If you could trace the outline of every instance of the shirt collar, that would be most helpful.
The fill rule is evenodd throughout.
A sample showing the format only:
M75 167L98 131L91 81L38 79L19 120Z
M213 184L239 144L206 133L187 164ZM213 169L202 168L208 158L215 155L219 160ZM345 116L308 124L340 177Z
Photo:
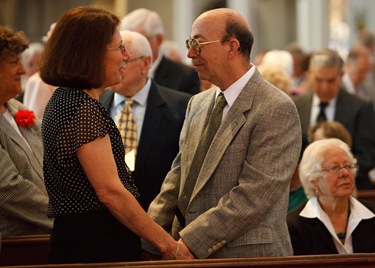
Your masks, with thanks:
M312 199L311 197L302 211L301 211L299 215L306 218L315 218L322 219L326 214L321 207L316 197L312 197ZM351 215L360 220L365 219L369 219L375 217L375 214L372 212L355 198L351 196L350 198L351 208L350 206L351 211Z
M151 79L148 79L145 85L133 96L132 97L136 103L143 106L146 105L148 95L150 90L151 84ZM115 93L114 96L114 100L113 104L115 108L116 107L119 105L123 106L125 101L126 97L117 93Z
M253 64L252 67L240 78L231 85L224 91L223 91L219 88L216 89L216 97L218 96L221 91L224 95L226 100L229 107L231 107L236 99L252 76L253 76L256 67Z

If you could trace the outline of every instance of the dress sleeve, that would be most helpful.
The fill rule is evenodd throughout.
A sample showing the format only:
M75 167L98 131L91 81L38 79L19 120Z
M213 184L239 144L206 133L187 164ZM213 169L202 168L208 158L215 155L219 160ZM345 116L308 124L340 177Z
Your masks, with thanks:
M79 106L77 110L68 122L66 126L62 131L60 139L60 154L59 152L60 160L59 158L61 164L69 164L73 161L79 161L76 158L76 153L79 147L94 140L99 137L104 137L108 132L108 122L103 116L99 107L97 103L92 100L87 100Z

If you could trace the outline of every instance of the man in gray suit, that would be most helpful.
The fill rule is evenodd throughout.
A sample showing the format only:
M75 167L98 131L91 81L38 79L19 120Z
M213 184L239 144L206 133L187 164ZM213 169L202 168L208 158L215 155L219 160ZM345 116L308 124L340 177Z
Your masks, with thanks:
M187 40L188 54L201 79L208 80L217 86L192 97L188 105L186 117L180 137L180 150L162 186L161 192L150 205L148 212L151 217L178 239L179 248L187 247L196 258L219 258L292 255L292 250L286 223L286 218L290 180L297 164L301 146L301 130L297 111L294 104L288 96L265 81L256 68L250 62L250 54L253 41L253 36L245 19L237 12L230 9L215 9L204 13L195 20L192 27L191 38ZM182 194L191 179L188 175L190 168L196 166L196 151L218 94L223 93L227 104L224 108L221 124L204 158L190 198L185 211L179 211ZM149 252L154 250L143 240L143 248Z

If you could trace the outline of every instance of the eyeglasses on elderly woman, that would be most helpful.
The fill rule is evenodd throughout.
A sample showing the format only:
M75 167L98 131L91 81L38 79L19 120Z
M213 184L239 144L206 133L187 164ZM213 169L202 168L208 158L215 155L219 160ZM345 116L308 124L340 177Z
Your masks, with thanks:
M341 169L345 169L344 168L348 171L356 171L358 168L358 164L354 163L347 163L349 164L337 165L331 166L327 168L320 170L316 171L316 173L321 172L328 172L333 174L337 174L343 170Z
M126 52L126 46L123 44L122 44L117 48L108 48L105 50L110 51L119 51L123 54L127 53Z

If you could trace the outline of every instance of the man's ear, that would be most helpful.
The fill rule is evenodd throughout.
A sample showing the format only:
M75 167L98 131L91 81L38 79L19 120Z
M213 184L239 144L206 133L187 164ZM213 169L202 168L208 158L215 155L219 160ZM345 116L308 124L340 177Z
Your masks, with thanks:
M144 71L145 73L149 73L148 72L150 68L151 61L151 57L149 56L144 56L143 60L142 61L143 66L142 67L142 71Z
M230 52L239 51L240 49L240 44L238 40L236 39L232 39L228 41L229 43Z
M164 39L163 36L164 35L158 34L157 34L155 38L156 38L157 42L159 45L160 47L161 45L162 44Z

